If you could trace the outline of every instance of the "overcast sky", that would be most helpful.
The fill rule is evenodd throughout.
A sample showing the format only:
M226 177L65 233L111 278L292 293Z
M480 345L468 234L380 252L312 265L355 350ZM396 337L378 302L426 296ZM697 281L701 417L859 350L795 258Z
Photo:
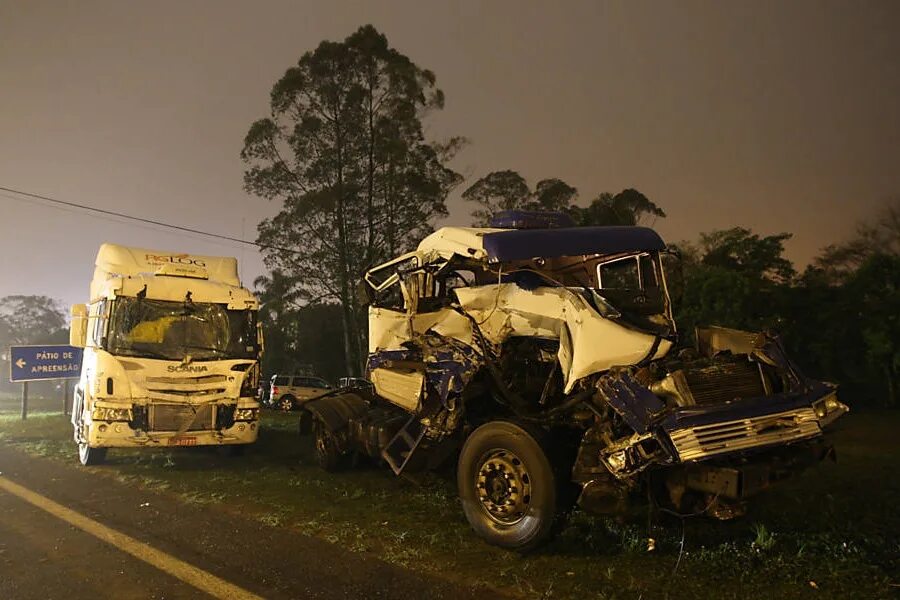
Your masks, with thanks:
M240 150L248 125L268 113L268 90L287 68L323 39L342 40L362 24L373 23L399 51L435 73L447 99L445 110L427 121L428 134L436 139L462 134L473 141L453 163L471 182L491 170L516 169L531 181L558 176L579 189L583 203L601 192L637 187L669 214L654 224L667 240L695 239L699 232L741 225L763 234L791 231L788 256L802 266L824 245L850 236L857 221L868 217L900 190L900 2L459 2L120 2L0 0L0 185L245 239L255 239L256 223L279 208L242 192ZM47 294L69 303L85 301L97 247L104 241L161 249L238 256L246 283L265 272L259 255L251 248L18 200L0 191L0 294ZM448 224L467 224L469 209L455 196Z

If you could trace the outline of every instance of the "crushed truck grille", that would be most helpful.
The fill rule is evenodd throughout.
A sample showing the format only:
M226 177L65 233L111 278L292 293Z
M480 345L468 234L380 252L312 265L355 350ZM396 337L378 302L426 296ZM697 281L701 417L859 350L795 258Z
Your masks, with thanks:
M676 430L669 434L682 462L696 460L719 454L774 444L781 444L815 436L821 433L813 408L804 409Z

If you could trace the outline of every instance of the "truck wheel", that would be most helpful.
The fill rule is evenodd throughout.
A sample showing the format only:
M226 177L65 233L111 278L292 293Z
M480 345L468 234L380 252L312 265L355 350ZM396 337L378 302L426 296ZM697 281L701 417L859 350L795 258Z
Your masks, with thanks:
M286 395L279 400L278 405L281 410L288 412L294 409L295 405L295 397L288 395Z
M79 459L81 464L87 466L100 464L104 462L107 452L107 448L103 447L97 448L92 448L86 443L78 443Z
M462 448L458 463L457 478L459 494L467 520L475 531L490 544L523 552L535 548L550 537L557 515L558 501L558 485L554 471L540 442L540 433L530 432L515 422L493 421L480 426L467 439Z
M347 462L348 457L341 452L339 443L332 432L329 431L322 421L317 418L313 422L313 432L315 443L315 456L317 464L323 469L330 472L340 470Z

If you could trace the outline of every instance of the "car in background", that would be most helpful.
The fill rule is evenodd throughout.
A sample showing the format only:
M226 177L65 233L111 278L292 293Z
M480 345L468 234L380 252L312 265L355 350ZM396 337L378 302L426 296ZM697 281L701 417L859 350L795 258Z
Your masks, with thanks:
M327 381L319 377L304 375L281 375L277 374L272 376L270 385L269 406L286 411L298 409L307 401L323 396L334 389Z
M339 379L337 387L340 389L359 390L365 390L371 393L374 392L373 384L366 379L359 377L343 377Z

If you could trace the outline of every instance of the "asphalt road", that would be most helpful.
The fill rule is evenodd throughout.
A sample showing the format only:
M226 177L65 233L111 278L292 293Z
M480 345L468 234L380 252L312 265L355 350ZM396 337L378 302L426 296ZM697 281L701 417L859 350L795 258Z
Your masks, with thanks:
M0 446L0 600L104 599L171 599L211 597L189 582L189 577L173 576L147 562L148 555L183 565L248 593L265 598L473 598L496 597L494 590L472 589L415 573L299 533L265 526L220 507L186 504L167 494L137 489L79 467L62 465ZM141 559L83 530L84 524L77 526L79 516L133 539L132 551ZM15 493L16 485L36 494L31 501L63 507L59 511L74 511L76 525L37 506ZM235 597L227 591L212 596Z

